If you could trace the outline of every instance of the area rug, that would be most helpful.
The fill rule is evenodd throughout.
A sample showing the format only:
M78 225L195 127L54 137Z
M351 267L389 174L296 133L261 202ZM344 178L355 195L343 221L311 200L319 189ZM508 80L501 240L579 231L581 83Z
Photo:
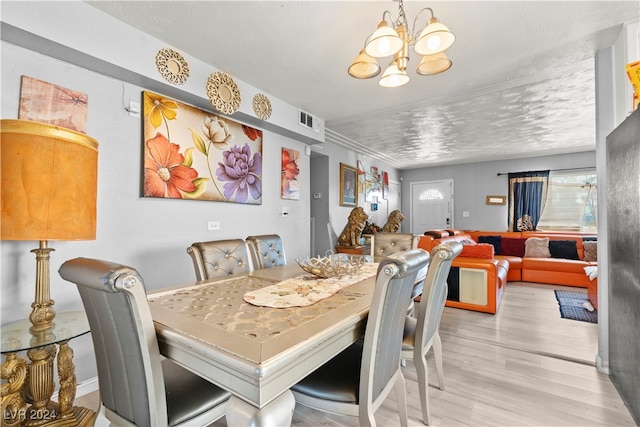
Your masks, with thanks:
M592 323L597 323L597 310L589 311L584 307L585 302L590 304L586 292L554 290L559 305L560 313L562 318L587 322Z

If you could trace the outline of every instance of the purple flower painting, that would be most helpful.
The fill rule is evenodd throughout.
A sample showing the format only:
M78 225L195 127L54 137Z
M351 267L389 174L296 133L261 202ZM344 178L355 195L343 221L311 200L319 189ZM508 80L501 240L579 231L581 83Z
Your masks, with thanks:
M247 204L262 204L262 131L236 122L225 117L187 105L155 93L144 91L144 147L145 161L143 195L149 197L218 201Z

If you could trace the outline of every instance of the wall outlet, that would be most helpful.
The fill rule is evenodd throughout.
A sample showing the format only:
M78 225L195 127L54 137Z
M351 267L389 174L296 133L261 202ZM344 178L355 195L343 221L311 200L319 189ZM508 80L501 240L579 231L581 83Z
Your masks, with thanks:
M463 217L470 217L470 212L468 211L463 211L462 214Z
M208 228L206 228L210 231L215 231L220 230L221 226L219 221L208 221Z

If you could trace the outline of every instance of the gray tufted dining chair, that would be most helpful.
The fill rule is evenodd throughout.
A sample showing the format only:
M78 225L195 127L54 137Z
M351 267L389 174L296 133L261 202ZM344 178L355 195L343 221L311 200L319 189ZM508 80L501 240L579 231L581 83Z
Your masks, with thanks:
M251 257L254 269L262 269L286 265L286 260L283 243L281 237L276 234L269 234L267 235L262 235L248 236L246 240L248 244Z
M246 274L253 270L252 262L249 256L248 243L242 239L230 239L228 240L223 240L200 242L193 243L187 250L191 257L195 268L196 278L198 281L240 274Z
M399 409L401 425L406 427L408 423L405 381L400 366L402 335L406 312L406 302L409 298L419 272L429 262L429 253L420 248L391 255L380 263L377 274L374 293L365 331L364 340L359 340L292 387L296 402L309 407L326 412L345 415L358 416L360 426L375 426L374 413L394 388Z
M453 259L462 252L462 244L458 242L450 242L441 244L432 249L430 262L427 271L420 300L417 311L417 318L410 315L406 317L402 345L402 359L413 360L417 374L420 398L424 424L430 425L430 414L428 400L428 370L426 356L428 351L433 348L440 390L444 390L444 379L442 361L442 346L439 331L440 320L444 309L447 295L447 280Z
M208 425L223 416L229 393L168 359L161 360L158 344L143 282L137 271L130 267L96 259L77 258L63 263L59 270L60 276L68 282L75 283L80 294L89 322L94 348L99 382L100 406L96 425L132 426L179 426Z
M371 235L371 254L375 262L379 262L387 256L391 254L412 249L416 249L418 246L419 236L415 236L410 233L394 233L380 232Z

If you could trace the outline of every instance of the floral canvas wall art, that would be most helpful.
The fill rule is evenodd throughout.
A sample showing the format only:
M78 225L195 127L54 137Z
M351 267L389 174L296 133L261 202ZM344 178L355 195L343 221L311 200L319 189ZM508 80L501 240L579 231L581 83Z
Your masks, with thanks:
M365 201L370 201L372 196L378 196L381 192L381 178L379 170L377 167L371 166L370 168L370 172L366 173L365 188Z
M143 94L144 136L144 170L143 197L150 197L217 201L247 204L262 204L262 131L209 112L145 90Z
M383 199L387 200L389 197L389 177L388 172L384 171L383 173L382 171L382 182L381 180L382 188L382 195Z
M83 93L27 76L21 76L21 91L18 118L67 128L79 132L86 133L88 100L88 96Z
M300 196L298 176L300 175L299 164L300 155L297 150L282 148L282 155L281 157L282 161L281 184L281 199L299 200Z

